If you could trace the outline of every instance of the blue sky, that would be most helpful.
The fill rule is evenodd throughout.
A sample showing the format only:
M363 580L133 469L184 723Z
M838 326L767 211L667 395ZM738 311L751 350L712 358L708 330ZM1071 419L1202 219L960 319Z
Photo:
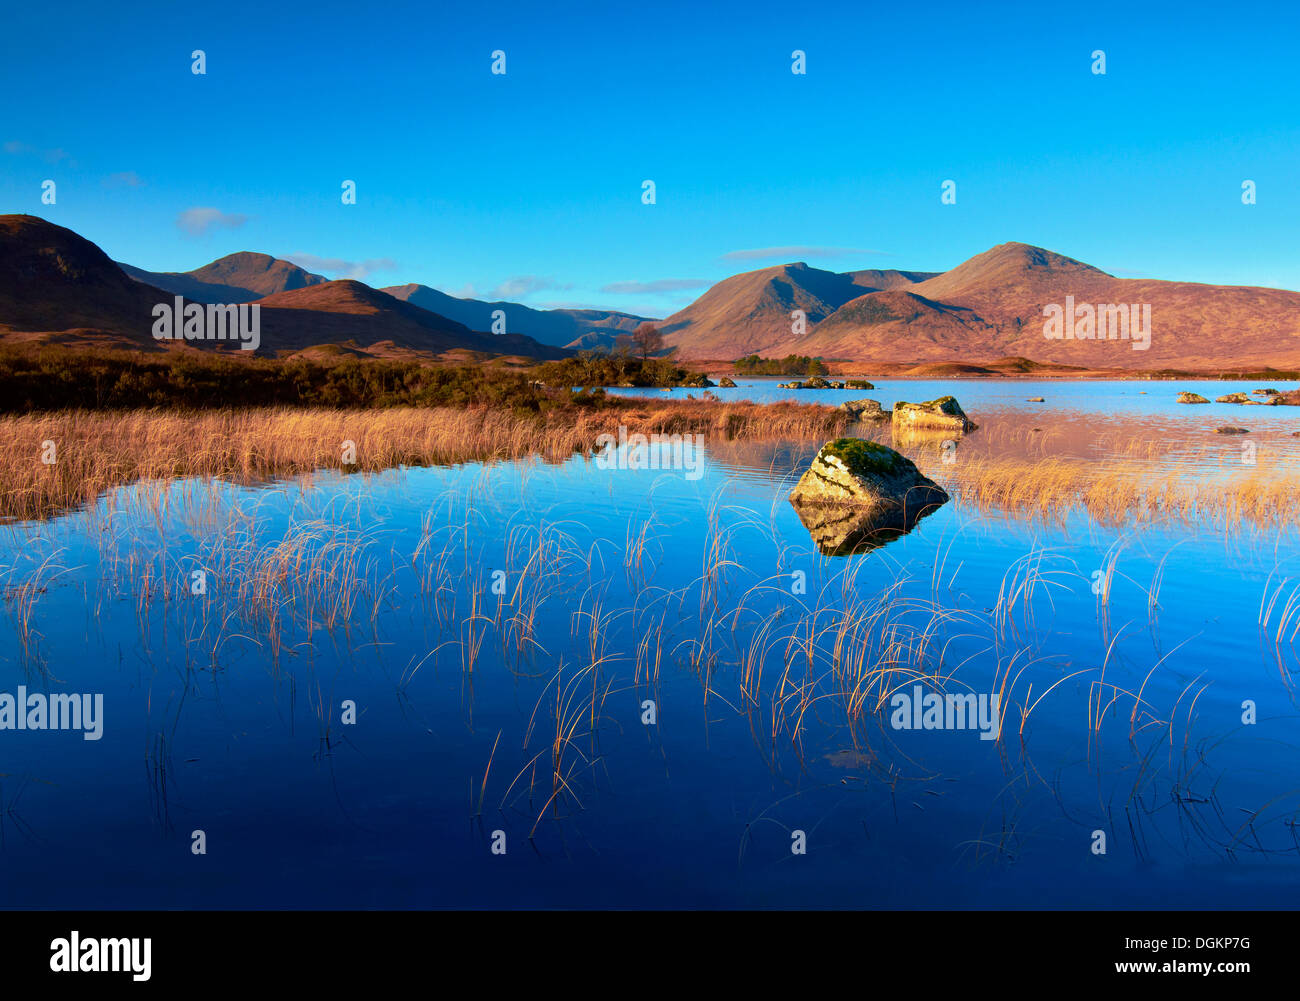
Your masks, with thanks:
M1294 5L1224 5L1056 4L439 4L166 4L10 4L0 48L0 211L38 214L91 238L116 259L154 270L188 270L240 249L297 257L332 277L356 276L378 286L420 281L456 294L497 292L532 305L590 305L665 316L725 275L798 258L835 271L878 266L939 271L1008 239L1045 246L1120 275L1300 288L1300 114L1296 78L1300 15ZM57 205L40 204L42 180L57 181ZM807 75L790 73L792 50L807 52ZM340 203L343 180L357 181L357 205ZM957 204L941 205L941 182L957 182ZM1241 183L1257 182L1257 205L1241 204ZM207 75L191 73L192 50L206 52ZM1106 76L1091 73L1093 50L1106 51ZM489 72L495 49L506 51L506 75ZM641 204L643 180L655 180L657 204Z

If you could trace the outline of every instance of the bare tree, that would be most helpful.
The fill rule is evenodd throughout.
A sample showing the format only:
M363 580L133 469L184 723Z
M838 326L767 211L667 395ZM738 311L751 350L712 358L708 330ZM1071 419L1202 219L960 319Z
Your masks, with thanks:
M639 350L643 361L663 348L663 336L657 327L650 323L642 323L632 335L632 341Z

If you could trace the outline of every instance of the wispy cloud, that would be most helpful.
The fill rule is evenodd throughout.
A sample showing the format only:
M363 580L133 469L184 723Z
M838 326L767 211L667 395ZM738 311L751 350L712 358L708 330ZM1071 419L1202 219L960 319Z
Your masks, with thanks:
M601 287L601 293L618 294L651 294L707 288L711 283L705 280L693 279L662 279L647 282L635 281L614 282Z
M721 260L752 260L775 259L793 260L813 258L834 258L850 256L868 255L889 256L888 252L870 249L823 246L779 246L731 251L722 255Z
M549 277L533 275L522 275L506 279L494 287L482 289L469 282L463 288L446 293L455 297L493 301L522 299L541 291L567 291L574 287L570 284L562 284Z
M389 258L369 259L361 261L350 261L345 259L321 257L313 254L296 253L287 255L286 259L312 272L361 281L376 272L397 270L398 263Z
M133 188L141 187L144 183L135 171L126 171L112 174L104 179L102 183L103 187L113 189L128 187Z
M658 307L647 312L634 309L611 310L608 304L601 304L570 300L558 300L554 301L543 301L532 304L534 308L544 310L556 310L560 309L573 310L589 310L599 312L622 312L638 316L655 317L660 315L661 311Z
M561 284L549 278L531 275L523 275L507 279L486 294L488 298L507 299L524 297L540 291L559 290L570 290L571 285Z
M249 217L241 214L229 214L212 207L193 207L180 212L175 221L179 229L192 236L202 236L214 228L239 228L247 222Z
M3 146L5 152L12 155L39 155L49 163L56 164L69 158L70 154L60 148L44 149L19 141L6 141Z

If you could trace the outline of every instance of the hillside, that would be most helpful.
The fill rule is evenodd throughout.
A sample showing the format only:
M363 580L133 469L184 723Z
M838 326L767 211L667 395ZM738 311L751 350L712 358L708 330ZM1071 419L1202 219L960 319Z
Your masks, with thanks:
M1130 370L1162 368L1293 367L1300 365L1300 293L1273 289L1120 278L1062 254L1020 243L1004 243L968 260L949 271L890 289L870 292L842 302L812 325L803 338L793 338L778 321L789 300L750 285L759 274L780 285L782 269L770 269L722 282L677 316L706 317L707 321L684 327L676 340L682 358L725 358L753 352L776 358L791 353L884 364L908 364L957 361L974 364L1013 355L1063 365ZM1045 337L1045 306L1065 307L1070 299L1075 305L1077 323L1090 306L1094 316L1094 340ZM1098 308L1113 304L1139 307L1128 319L1145 335L1139 339L1108 339ZM728 316L741 317L732 327L746 335L744 348L709 326L725 324ZM885 285L870 272L854 272L840 278ZM1145 306L1150 306L1150 328L1143 319Z
M214 347L210 342L160 342L153 338L154 306L173 303L177 291L155 287L130 276L95 244L71 231L34 216L0 216L0 340L7 342L44 342L157 350L168 347ZM457 351L547 359L562 358L569 353L518 334L496 338L352 280L330 282L262 254L236 254L189 274L218 281L201 281L204 295L218 288L223 290L217 301L227 301L225 281L243 282L255 293L268 284L301 284L257 299L261 309L261 351L281 355L336 343L345 351L384 355Z
M507 333L525 335L543 343L556 346L567 346L586 338L591 345L604 346L610 344L618 334L631 332L648 318L618 312L584 309L564 309L540 310L515 303L501 301L491 302L454 297L425 285L410 284L382 289L390 295L454 320L476 331L490 331L493 321L492 313L498 309L504 311Z
M262 308L262 343L271 352L299 351L320 344L352 344L379 354L391 354L393 348L438 353L460 348L496 354L516 354L548 359L564 357L568 353L517 334L497 336L472 331L466 326L353 280L338 280L272 295L258 301Z
M190 272L151 272L118 262L119 266L132 278L198 302L227 304L252 302L265 296L325 283L327 279L322 276L310 273L290 262L261 253L241 252L223 257Z
M712 286L695 302L664 320L660 326L667 346L676 346L681 357L732 358L766 350L791 338L793 310L803 310L810 325L821 321L844 304L862 295L865 289L852 275L820 270L801 262L761 269L732 276Z
M149 333L153 306L170 298L165 292L129 278L100 248L72 231L31 215L0 215L0 332L6 340L117 341L138 346L153 342Z

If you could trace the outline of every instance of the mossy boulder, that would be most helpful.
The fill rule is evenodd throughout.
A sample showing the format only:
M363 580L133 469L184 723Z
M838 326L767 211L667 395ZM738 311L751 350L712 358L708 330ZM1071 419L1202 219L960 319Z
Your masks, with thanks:
M848 379L845 383L845 388L861 390L874 390L876 387L869 381L862 379Z
M735 388L736 384L730 377L722 376L717 385L722 388Z
M853 421L877 421L888 420L891 416L888 411L883 410L879 401L871 399L861 399L853 401L848 401L841 404L838 409L846 413Z
M1183 391L1178 394L1177 402L1181 404L1208 404L1210 401L1205 397L1195 393Z
M1240 404L1248 404L1252 402L1248 396L1242 392L1236 392L1217 397L1215 403Z
M832 388L831 382L821 377L812 377L802 383L801 388L810 389L823 389Z
M891 448L858 438L842 438L824 444L788 497L821 552L831 555L843 555L876 546L911 529L919 519L948 501L947 492L923 475L911 461Z
M909 430L938 430L959 433L975 429L976 425L968 418L955 398L951 396L944 396L934 400L920 403L897 402L893 411L893 424L896 429Z
M1259 396L1275 397L1281 395L1280 391L1274 388L1262 388L1253 390L1251 394Z
M701 373L685 378L676 385L681 388L712 388L717 385L705 375Z

